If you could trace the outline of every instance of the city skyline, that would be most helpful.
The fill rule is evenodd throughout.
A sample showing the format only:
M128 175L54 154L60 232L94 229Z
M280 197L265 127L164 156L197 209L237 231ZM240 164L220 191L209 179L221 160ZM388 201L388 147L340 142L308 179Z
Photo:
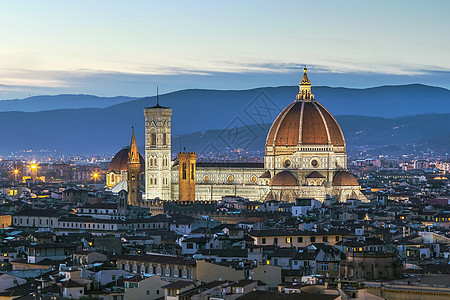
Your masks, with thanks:
M266 1L179 1L119 0L39 1L6 2L0 8L2 44L0 51L0 249L0 296L6 300L201 300L306 299L327 300L356 299L450 299L450 59L449 1Z

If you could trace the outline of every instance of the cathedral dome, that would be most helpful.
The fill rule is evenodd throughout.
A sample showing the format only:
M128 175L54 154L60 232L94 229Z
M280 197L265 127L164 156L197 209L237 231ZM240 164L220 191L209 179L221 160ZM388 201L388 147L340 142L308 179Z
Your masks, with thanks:
M318 145L322 145L345 146L345 140L340 127L334 118L321 104L314 100L314 96L311 92L311 85L306 74L306 69L305 67L304 75L300 84L300 90L296 100L286 107L278 116L273 123L267 136L266 142L266 146L283 146Z
M112 172L119 173L122 171L127 171L128 155L130 148L131 147L125 147L116 154L111 161L109 167L108 172ZM140 162L140 172L145 172L145 166L143 157L139 154Z
M334 175L333 180L333 186L359 186L359 184L355 176L350 173L346 171L339 171Z
M269 185L272 186L298 186L298 184L297 180L293 174L288 171L283 171L278 173L270 180Z
M316 171L311 172L308 176L307 174L306 178L326 178L323 175Z

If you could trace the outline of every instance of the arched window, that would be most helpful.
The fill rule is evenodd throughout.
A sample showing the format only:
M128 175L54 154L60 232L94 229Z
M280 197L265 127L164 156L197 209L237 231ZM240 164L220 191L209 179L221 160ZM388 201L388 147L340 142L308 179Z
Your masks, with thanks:
M153 129L152 128L151 135L151 145L154 146L156 145L156 131L155 133Z
M164 146L167 145L167 133L164 132L163 135L163 144Z
M187 167L186 162L183 162L182 169L182 179L186 179L187 177Z

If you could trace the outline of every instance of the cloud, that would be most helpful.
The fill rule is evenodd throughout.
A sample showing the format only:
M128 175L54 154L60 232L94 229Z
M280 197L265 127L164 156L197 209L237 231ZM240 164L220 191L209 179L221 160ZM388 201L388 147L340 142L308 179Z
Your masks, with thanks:
M129 72L89 69L67 70L46 70L0 69L0 93L3 99L8 99L40 94L51 94L72 93L93 94L101 96L111 96L122 95L137 96L154 95L157 84L163 93L181 89L196 88L223 89L245 89L266 86L297 85L302 73L303 64L287 62L243 63L232 61L214 61L215 67L202 68L198 67L193 68L146 64ZM381 65L369 67L364 67L360 64L350 65L345 62L333 61L326 65L307 65L313 85L321 85L355 87L369 87L378 85L420 83L450 88L448 80L450 70L432 66L385 66Z

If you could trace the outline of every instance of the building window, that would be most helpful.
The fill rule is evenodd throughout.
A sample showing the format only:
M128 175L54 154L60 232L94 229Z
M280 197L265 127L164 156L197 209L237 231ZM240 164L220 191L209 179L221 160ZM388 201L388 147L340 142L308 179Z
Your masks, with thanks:
M286 239L286 243L290 244L291 242L291 237L287 237Z
M326 242L328 242L328 236L324 236L323 239L324 244Z
M157 133L153 132L151 134L151 145L154 146L156 145L156 134Z
M315 237L310 237L310 241L311 243L315 243L316 239Z
M320 270L318 271L328 271L329 269L329 263L319 263L318 269Z
M278 244L278 238L274 238L274 244Z
M183 162L182 169L182 179L186 179L187 177L187 166L186 162Z
M335 236L335 240L337 243L340 239L339 236Z
M262 244L266 244L266 238L262 238Z
M192 162L191 165L190 174L191 178L189 179L194 180L194 172L195 166Z
M303 237L298 237L298 243L303 243Z
M163 144L164 146L167 145L167 133L163 133Z

